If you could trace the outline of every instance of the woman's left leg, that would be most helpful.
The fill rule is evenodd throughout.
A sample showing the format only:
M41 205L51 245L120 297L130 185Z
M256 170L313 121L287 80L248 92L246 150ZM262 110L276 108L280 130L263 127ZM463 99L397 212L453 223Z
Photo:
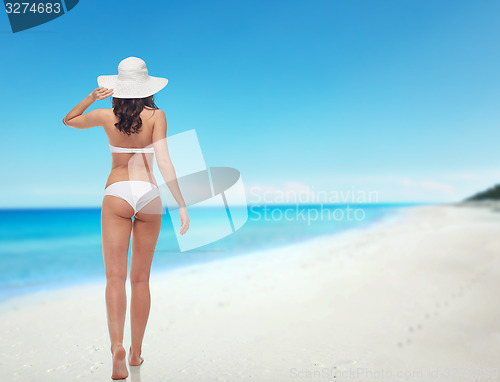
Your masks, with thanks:
M101 215L101 229L103 256L106 275L106 289L105 293L108 327L111 344L111 351L113 355L113 379L119 379L128 377L125 361L126 352L123 346L124 327L127 305L125 284L127 276L127 264L132 222L131 217L134 213L133 208L124 200L114 196L106 195L103 200Z

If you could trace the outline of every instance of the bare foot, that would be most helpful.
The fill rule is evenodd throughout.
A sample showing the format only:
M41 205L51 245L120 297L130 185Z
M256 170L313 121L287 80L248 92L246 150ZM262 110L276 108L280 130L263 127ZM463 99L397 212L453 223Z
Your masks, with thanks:
M138 354L133 352L131 347L130 346L129 356L129 358L128 356L130 366L138 366L142 364L144 360L140 355L140 351Z
M113 370L111 378L114 380L121 379L125 379L129 376L126 364L126 351L121 344L117 344L111 348L113 361Z

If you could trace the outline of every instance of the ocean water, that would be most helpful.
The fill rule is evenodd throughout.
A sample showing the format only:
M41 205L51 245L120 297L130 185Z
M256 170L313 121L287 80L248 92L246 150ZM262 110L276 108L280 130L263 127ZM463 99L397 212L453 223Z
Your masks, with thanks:
M102 257L100 214L99 208L21 209L0 209L0 302L15 295L72 284L96 280L106 280ZM228 257L245 255L263 249L269 249L304 241L316 236L335 234L351 228L373 224L389 216L395 216L403 209L417 204L360 204L356 205L316 205L249 206L247 223L234 233L213 243L185 252L180 252L174 232L172 222L168 213L163 215L162 226L153 261L152 272ZM207 229L211 226L209 207L203 215ZM130 267L130 247L128 263Z

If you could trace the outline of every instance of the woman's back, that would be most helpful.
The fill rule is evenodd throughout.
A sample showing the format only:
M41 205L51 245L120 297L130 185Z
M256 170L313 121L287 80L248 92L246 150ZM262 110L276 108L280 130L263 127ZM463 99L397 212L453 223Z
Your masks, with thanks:
M128 135L117 128L115 124L119 122L119 117L115 115L113 109L107 109L108 115L103 126L107 136L109 145L117 147L128 148L138 148L153 147L153 133L156 117L159 114L152 108L145 106L140 114L142 125L139 132ZM111 171L107 180L105 187L118 181L129 180L142 180L157 184L152 173L154 157L154 153L112 153L112 158Z

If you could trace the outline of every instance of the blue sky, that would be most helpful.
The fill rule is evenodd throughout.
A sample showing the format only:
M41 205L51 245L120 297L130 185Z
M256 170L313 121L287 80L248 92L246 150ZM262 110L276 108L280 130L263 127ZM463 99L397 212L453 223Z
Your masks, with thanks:
M70 13L24 32L12 34L5 12L0 17L0 39L5 55L1 62L3 127L6 138L1 148L3 189L2 207L35 206L99 206L112 159L102 127L85 130L72 129L60 123L63 116L97 86L97 75L116 74L119 61L131 55L145 59L150 75L168 77L169 83L157 96L157 105L167 113L169 135L195 128L208 166L231 166L241 171L250 203L256 194L278 195L282 192L338 191L377 191L380 202L454 202L500 181L499 119L500 89L500 3L496 1L336 1L166 1L140 7L138 2L120 0L103 2L81 1ZM98 101L87 110L111 106L111 99Z

